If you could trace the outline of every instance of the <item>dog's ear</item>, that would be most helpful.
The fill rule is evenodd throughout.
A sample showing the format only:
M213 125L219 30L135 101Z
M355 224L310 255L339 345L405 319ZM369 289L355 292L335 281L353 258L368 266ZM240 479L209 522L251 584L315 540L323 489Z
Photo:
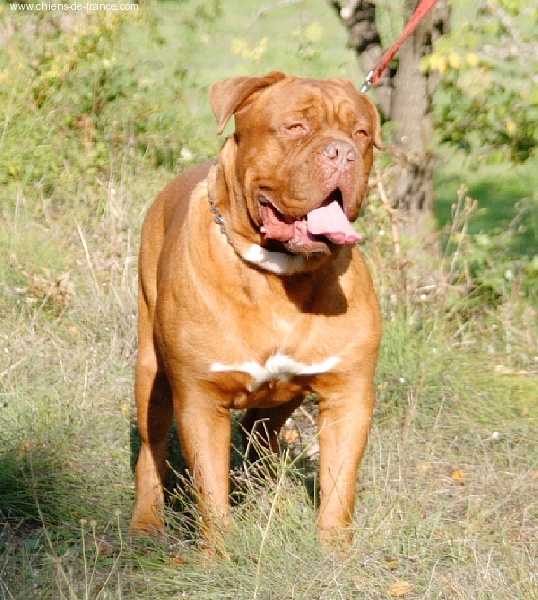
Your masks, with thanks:
M210 103L218 125L218 134L222 133L231 116L236 113L252 94L262 89L270 86L285 78L285 74L277 71L273 71L262 77L240 77L223 80L215 83L210 89Z

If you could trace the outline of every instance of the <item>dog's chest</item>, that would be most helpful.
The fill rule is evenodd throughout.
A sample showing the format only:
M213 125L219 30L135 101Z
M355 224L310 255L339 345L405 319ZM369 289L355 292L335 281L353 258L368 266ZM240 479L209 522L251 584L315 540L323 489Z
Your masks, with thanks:
M262 407L277 405L290 400L294 397L309 390L312 380L317 376L333 371L340 361L339 356L331 356L320 362L301 362L285 354L277 352L271 355L264 361L247 361L235 364L211 363L210 371L233 396L233 408L241 408L252 406Z
M219 311L219 326L223 333L218 342L207 348L205 370L213 388L235 408L274 406L287 402L299 394L314 390L317 377L336 373L343 358L340 354L342 340L347 334L347 314L337 306L337 314L332 314L329 300L334 296L329 282L315 286L312 277L302 276L293 279L293 283L271 277L263 276L238 286L239 296L225 306L224 300Z
M246 406L271 406L286 402L298 394L312 390L312 384L318 376L334 372L341 361L337 353L328 348L324 351L319 351L325 345L320 338L320 326L309 316L291 316L267 309L256 323L243 324L242 336L235 337L235 346L228 346L220 356L215 356L209 365L209 377L231 399L235 408L242 408Z
M289 382L297 378L319 375L331 371L340 361L339 357L335 356L331 356L322 362L307 364L295 360L291 357L284 354L277 353L268 357L264 364L254 361L228 365L220 363L212 363L210 370L214 373L241 373L250 376L250 381L247 387L247 391L251 392L255 392L261 388L264 384L271 382Z

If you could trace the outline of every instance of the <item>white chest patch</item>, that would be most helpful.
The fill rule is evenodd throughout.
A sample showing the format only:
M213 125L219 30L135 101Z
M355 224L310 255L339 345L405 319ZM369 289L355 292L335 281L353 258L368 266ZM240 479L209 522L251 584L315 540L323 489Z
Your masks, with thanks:
M245 252L241 253L243 259L267 271L281 275L290 275L304 270L306 260L304 256L296 255L292 255L281 252L270 251L256 244L252 244Z
M306 375L316 375L328 372L336 366L340 361L339 357L335 356L329 358L321 363L306 365L296 361L291 357L278 353L269 357L264 365L254 362L246 362L242 364L231 365L227 365L219 363L213 363L210 368L210 372L241 372L249 375L254 379L248 387L251 392L255 391L265 383L269 381L289 381L297 376Z

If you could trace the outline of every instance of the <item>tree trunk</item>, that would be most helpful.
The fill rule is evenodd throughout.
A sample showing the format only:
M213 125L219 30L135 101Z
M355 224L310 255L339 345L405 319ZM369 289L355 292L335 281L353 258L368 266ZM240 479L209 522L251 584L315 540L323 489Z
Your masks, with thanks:
M420 67L421 59L431 53L435 41L448 30L449 12L446 0L440 0L419 25L415 32L402 46L397 57L397 68L385 74L379 86L373 89L383 119L392 121L394 159L389 194L392 207L398 209L401 231L413 239L424 240L434 229L433 198L433 180L434 170L432 100L438 78L430 72L423 72ZM381 39L375 20L376 3L371 0L349 0L342 8L339 0L329 0L331 5L337 9L349 32L349 43L355 50L366 74L372 69L382 55ZM405 0L405 22L409 21L417 6L419 0Z
M354 49L365 74L371 71L380 59L384 50L382 45L379 31L376 24L376 5L374 1L368 0L351 0L344 2L337 0L329 0L329 2L336 11L348 30L349 46ZM390 121L392 85L392 73L389 69L383 75L375 90L375 99L383 121Z
M391 120L394 124L395 165L390 192L391 205L399 210L402 221L402 231L414 239L422 239L434 229L433 196L434 159L432 102L438 78L433 72L421 70L421 61L424 56L431 54L434 42L447 30L448 10L444 2L440 2L419 25L413 36L402 45L399 54L399 64L394 79L394 87L391 99ZM406 22L410 19L416 8L418 0L406 0Z

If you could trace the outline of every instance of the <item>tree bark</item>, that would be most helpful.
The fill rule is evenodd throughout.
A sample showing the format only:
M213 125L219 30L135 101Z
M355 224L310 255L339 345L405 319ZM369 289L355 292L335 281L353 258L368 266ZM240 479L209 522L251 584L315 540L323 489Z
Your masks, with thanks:
M421 64L423 57L431 54L435 42L448 28L448 9L445 2L440 2L422 21L413 35L400 48L398 68L394 78L394 87L391 99L391 120L394 124L395 162L392 183L390 190L391 205L399 210L402 220L402 231L413 239L420 239L434 230L433 195L434 161L432 102L439 77L432 71L422 71ZM410 19L416 8L419 0L406 0L405 13L406 22Z
M348 30L348 44L356 53L362 68L365 74L372 70L380 59L384 51L379 31L376 24L376 3L371 0L351 0L344 2L337 0L329 0L329 2L336 11ZM375 88L375 97L377 106L384 121L390 121L392 85L392 73L389 69L383 75L379 83Z
M437 78L433 73L421 70L421 59L431 53L434 44L439 37L448 31L449 11L446 0L440 0L419 25L414 33L402 46L397 57L397 67L385 74L379 86L373 89L383 119L392 121L394 163L389 191L391 206L398 210L402 233L414 239L423 239L434 230L433 198L433 185L434 165L432 104ZM349 0L345 4L335 0L329 0L348 28L350 46L354 48L365 73L371 70L387 48L382 48L380 35L375 21L376 3L371 0ZM415 11L419 0L405 0L405 20L407 23Z

